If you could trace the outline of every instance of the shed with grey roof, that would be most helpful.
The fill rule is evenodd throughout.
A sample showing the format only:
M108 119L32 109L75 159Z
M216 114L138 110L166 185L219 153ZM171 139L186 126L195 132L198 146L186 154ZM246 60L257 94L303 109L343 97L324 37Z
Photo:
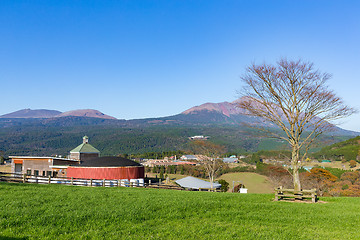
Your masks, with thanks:
M192 189L196 190L205 189L211 189L211 185L210 182L193 177L189 176L175 181L178 185L187 189ZM214 182L213 184L213 188L216 189L217 189L221 188L221 184Z

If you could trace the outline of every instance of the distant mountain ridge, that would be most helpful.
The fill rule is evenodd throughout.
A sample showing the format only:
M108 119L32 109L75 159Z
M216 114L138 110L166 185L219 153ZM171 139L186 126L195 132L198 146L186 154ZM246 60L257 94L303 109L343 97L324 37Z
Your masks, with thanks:
M62 112L56 110L38 109L33 110L31 109L23 109L11 113L5 114L0 116L0 118L51 118L56 116L62 113Z
M90 136L96 147L105 155L117 155L121 153L132 153L186 150L188 146L189 137L197 135L210 136L211 141L225 146L229 152L251 152L262 150L287 149L286 142L267 138L263 135L249 126L255 124L261 119L247 115L235 106L240 99L232 102L208 103L193 107L181 113L169 117L124 120L111 117L96 110L88 109L78 110L62 113L58 111L46 110L33 110L27 109L0 116L0 150L4 151L6 155L34 155L65 154L77 144L77 139L81 139L85 135ZM359 133L342 129L337 127L335 131L321 136L319 142L324 145L341 141L359 135ZM265 127L278 131L275 127L268 123L264 123Z
M116 118L105 114L97 110L91 109L82 109L69 111L65 112L61 112L56 110L38 109L23 109L11 113L5 114L0 116L0 118L55 118L72 116L77 117L89 117L93 118L112 119L116 119Z
M260 124L265 127L274 128L278 128L270 122L265 122L261 119L257 117L246 115L244 110L237 107L238 103L244 100L245 96L232 102L206 103L188 109L176 115L165 117L155 118L135 119L129 120L119 119L105 114L93 109L82 109L65 112L64 113L54 110L36 109L38 110L25 109L0 116L4 120L0 121L0 127L19 126L23 125L52 126L84 126L109 125L121 127L127 127L166 126L189 126L232 125L241 127L241 125L256 125ZM341 135L356 136L360 133L335 127L335 131L330 134ZM26 119L31 120L33 121L25 121Z
M105 114L97 110L89 109L82 109L78 110L68 111L55 116L56 117L74 116L81 117L90 117L95 118L112 119L116 119L116 118Z
M230 115L235 115L244 114L244 111L236 106L236 104L242 99L239 99L232 102L211 103L207 103L197 106L191 108L181 113L184 114L196 114L201 111L211 111L215 112L220 113L228 117L232 116Z

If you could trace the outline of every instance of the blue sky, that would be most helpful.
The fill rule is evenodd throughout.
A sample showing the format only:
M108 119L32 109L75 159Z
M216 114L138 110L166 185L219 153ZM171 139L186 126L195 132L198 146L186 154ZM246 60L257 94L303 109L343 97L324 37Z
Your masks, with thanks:
M351 106L360 110L360 82L358 70L360 66L360 1L354 1L308 0L268 1L246 0L226 1L185 1L158 0L150 1L90 1L13 1L1 0L0 5L0 68L1 96L0 115L25 108L67 111L77 109L92 108L121 119L128 119L165 116L177 114L193 106L208 102L234 101L238 96L236 91L241 89L240 77L250 63L274 63L283 56L292 59L300 58L312 62L322 71L332 73L333 77L329 82L330 87ZM359 113L345 120L341 127L352 130L360 131Z

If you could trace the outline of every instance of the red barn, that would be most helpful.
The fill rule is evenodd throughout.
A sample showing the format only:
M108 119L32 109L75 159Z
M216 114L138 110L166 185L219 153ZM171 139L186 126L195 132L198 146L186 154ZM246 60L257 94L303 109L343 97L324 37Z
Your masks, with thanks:
M98 158L93 158L82 161L79 165L75 165L67 167L67 177L79 178L88 179L129 179L144 179L144 167L138 163L131 160L120 157L96 157Z

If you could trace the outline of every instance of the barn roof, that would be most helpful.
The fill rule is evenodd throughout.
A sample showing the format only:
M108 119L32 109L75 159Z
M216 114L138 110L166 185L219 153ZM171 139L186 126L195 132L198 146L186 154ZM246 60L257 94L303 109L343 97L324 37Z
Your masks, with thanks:
M88 138L89 137L85 136L83 138L83 143L78 146L69 152L72 153L100 153L100 151L98 150L90 144L88 142Z
M87 159L81 162L80 165L75 165L73 166L80 167L116 167L135 166L142 166L142 165L136 162L129 159L124 158L120 157L104 156L106 157L99 157Z
M205 181L194 177L189 176L184 178L174 181L182 187L186 188L195 189L203 188L206 189L210 189L211 187L211 186L210 182ZM220 188L221 186L221 184L217 183L213 183L213 188Z

